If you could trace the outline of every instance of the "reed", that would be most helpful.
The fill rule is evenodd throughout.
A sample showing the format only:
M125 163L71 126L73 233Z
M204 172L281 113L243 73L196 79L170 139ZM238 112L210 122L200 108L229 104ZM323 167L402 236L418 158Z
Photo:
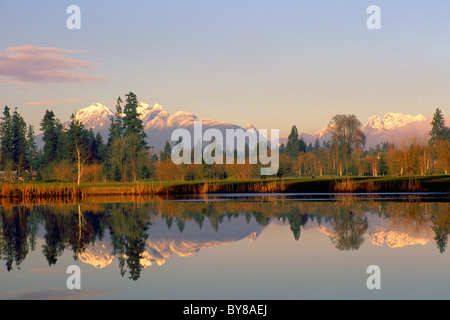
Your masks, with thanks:
M3 198L12 198L20 200L29 201L39 200L60 199L64 199L76 201L83 198L83 194L80 188L75 186L55 185L41 185L25 183L24 184L16 185L12 186L7 184L4 184L1 189L1 194Z
M335 192L360 192L371 193L383 191L386 192L416 192L425 190L421 184L420 181L415 178L393 179L385 179L362 181L358 181L349 177L334 182L331 189Z
M339 181L335 181L332 187L334 192L355 192L357 191L359 186L358 185L354 180L349 177L346 178Z
M434 177L348 177L340 179L333 178L313 179L300 178L294 179L227 180L180 182L161 182L111 183L86 183L79 186L72 183L40 183L0 184L0 198L16 199L17 201L36 202L44 200L60 199L64 201L72 202L94 197L110 197L133 196L138 197L192 194L235 193L300 193L323 192L348 193L363 192L367 193L386 192L448 191L449 181L449 176Z

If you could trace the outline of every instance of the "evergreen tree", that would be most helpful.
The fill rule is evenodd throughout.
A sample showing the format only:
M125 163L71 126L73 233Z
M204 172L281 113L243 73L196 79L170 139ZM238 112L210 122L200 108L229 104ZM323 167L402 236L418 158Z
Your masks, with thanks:
M126 99L125 101L123 122L124 128L124 136L132 134L137 134L141 141L143 149L148 147L145 141L146 137L142 121L140 118L140 115L137 110L138 106L138 101L137 97L134 93L130 92L130 93L126 94Z
M0 166L3 171L8 165L11 165L12 159L12 135L11 137L12 132L11 128L12 124L11 116L9 107L5 106L1 123L0 126L0 134L1 136L0 140L1 144L0 155Z
M300 142L297 127L294 125L291 129L291 131L288 137L288 141L287 141L285 149L287 154L292 157L297 157L299 153L300 149Z
M432 128L429 134L431 137L428 144L432 145L438 140L450 140L450 129L446 128L445 124L445 120L441 110L437 108L434 114L433 119L431 123Z
M37 144L36 146L34 128L31 124L28 127L26 139L27 150L26 151L27 158L30 170L36 170L37 165L38 161L37 156L38 158Z
M306 152L307 150L306 143L303 138L302 136L299 141L299 152Z
M171 153L172 151L170 143L167 141L163 150L161 151L160 158L161 161L165 161L169 159L171 159Z
M317 151L320 149L320 143L318 138L316 138L314 146L314 150Z
M26 152L27 150L27 141L26 137L27 131L27 126L23 118L17 111L16 108L11 119L11 135L12 151L12 155L13 169L17 170L19 176L22 176L23 172L28 169L28 160Z
M123 101L120 97L118 97L116 106L116 110L115 117L110 117L111 124L109 130L109 134L107 144L109 147L116 138L123 137L124 126L123 121L123 114L121 105Z
M102 162L105 160L106 146L104 145L103 138L99 132L95 135L95 138L92 143L93 157L95 160L101 163Z
M59 120L55 118L53 111L46 110L44 117L41 121L41 130L43 133L43 139L44 145L43 149L42 164L47 165L56 160L57 161L67 158L67 154L65 152L64 144L65 146L64 138L63 127Z

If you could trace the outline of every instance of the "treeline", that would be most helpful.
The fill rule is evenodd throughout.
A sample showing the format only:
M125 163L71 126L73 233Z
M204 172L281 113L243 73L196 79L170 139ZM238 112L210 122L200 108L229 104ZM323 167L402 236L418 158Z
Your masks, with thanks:
M125 95L125 103L119 96L116 107L116 116L111 118L111 125L106 143L99 133L95 134L92 129L86 129L83 123L72 114L69 125L65 128L61 121L56 118L53 111L47 110L40 124L44 146L42 150L38 150L36 145L33 126L26 124L22 116L15 110L12 115L9 107L5 107L0 127L1 140L0 155L0 169L3 174L3 180L12 179L14 174L21 180L54 180L73 181L79 183L83 181L134 181L151 177L152 159L147 152L150 148L145 141L146 137L142 123L137 112L138 102L136 95L131 92Z
M225 164L174 164L171 159L171 146L168 142L160 153L155 152L147 143L142 121L137 110L138 100L135 94L131 92L125 95L125 101L118 97L116 107L115 116L110 119L111 123L107 141L104 141L101 135L85 128L83 123L72 114L69 125L65 127L52 111L47 110L40 123L44 145L41 151L36 147L34 127L26 124L16 108L12 113L10 107L5 107L0 125L0 168L2 181L58 180L74 182L133 181L148 179L182 181L205 179L221 180L225 179L238 180L260 178L260 164ZM287 142L280 145L280 166L276 177L320 176L324 175L341 176L416 175L441 174L448 174L450 159L450 131L445 125L443 114L440 109L436 109L431 125L430 138L426 144L416 142L402 146L387 142L370 149L365 149L366 138L361 129L362 125L354 115L335 115L328 128L331 134L331 140L306 144L304 140L299 137L297 127L293 126Z
M353 115L338 115L334 116L328 127L331 137L329 141L324 141L321 145L318 139L312 144L307 145L303 139L298 137L298 132L295 124L292 128L286 144L280 146L280 166L279 175L296 176L320 176L324 175L345 176L415 175L448 174L450 159L450 129L445 126L444 116L438 107L435 112L431 125L430 138L426 143L416 141L403 145L387 142L379 144L375 148L364 149L366 138L361 129L362 123Z

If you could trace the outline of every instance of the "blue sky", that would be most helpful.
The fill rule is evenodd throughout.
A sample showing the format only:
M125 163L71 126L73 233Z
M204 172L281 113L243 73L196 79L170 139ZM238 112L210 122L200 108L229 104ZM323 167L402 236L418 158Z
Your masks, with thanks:
M152 1L45 1L1 0L0 6L0 104L18 108L27 122L38 127L46 109L52 109L61 120L67 120L71 113L98 101L114 109L115 98L132 91L143 101L152 104L158 102L171 114L183 109L192 112L201 118L212 118L244 126L249 122L261 129L279 128L281 135L287 135L294 123L301 132L311 133L326 126L335 113L354 113L363 123L372 115L390 112L430 116L438 106L446 116L450 114L450 1L365 1L361 0L275 1L256 0ZM374 4L381 8L381 30L370 30L366 27L367 7ZM67 7L74 4L81 8L81 30L67 30ZM63 68L58 81L50 81L41 74L30 76L28 62L32 67ZM1 61L13 57L24 57L26 62L10 70L2 66ZM47 55L45 62L32 60L39 54ZM48 53L41 48L57 48ZM59 62L55 65L50 62L53 58Z

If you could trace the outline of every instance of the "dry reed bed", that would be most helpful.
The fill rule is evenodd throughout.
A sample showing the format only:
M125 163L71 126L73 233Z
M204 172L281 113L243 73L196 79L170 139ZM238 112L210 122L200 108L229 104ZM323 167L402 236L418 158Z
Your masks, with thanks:
M269 181L224 182L206 182L167 185L151 183L137 183L127 186L84 186L49 184L45 185L39 184L29 184L15 185L3 184L1 188L0 197L2 198L15 199L19 201L30 201L59 199L63 199L67 201L79 201L88 197L119 196L162 196L186 194L221 193L268 193L281 192L285 191L285 186L284 182L267 180Z
M378 181L367 181L359 182L351 178L346 178L339 181L335 181L332 186L332 191L337 192L361 192L370 193L387 191L392 192L414 192L423 191L421 184L417 179L400 180Z
M0 198L28 202L60 200L68 202L80 201L87 198L98 197L120 197L124 196L139 197L196 194L231 193L266 193L299 192L367 193L386 192L410 192L425 191L420 182L416 178L398 179L389 179L379 180L375 179L363 180L356 178L345 178L332 180L304 180L294 181L273 179L249 181L211 181L165 184L158 182L140 182L132 184L87 185L79 186L68 184L45 184L27 183L14 185L6 184L1 185Z

